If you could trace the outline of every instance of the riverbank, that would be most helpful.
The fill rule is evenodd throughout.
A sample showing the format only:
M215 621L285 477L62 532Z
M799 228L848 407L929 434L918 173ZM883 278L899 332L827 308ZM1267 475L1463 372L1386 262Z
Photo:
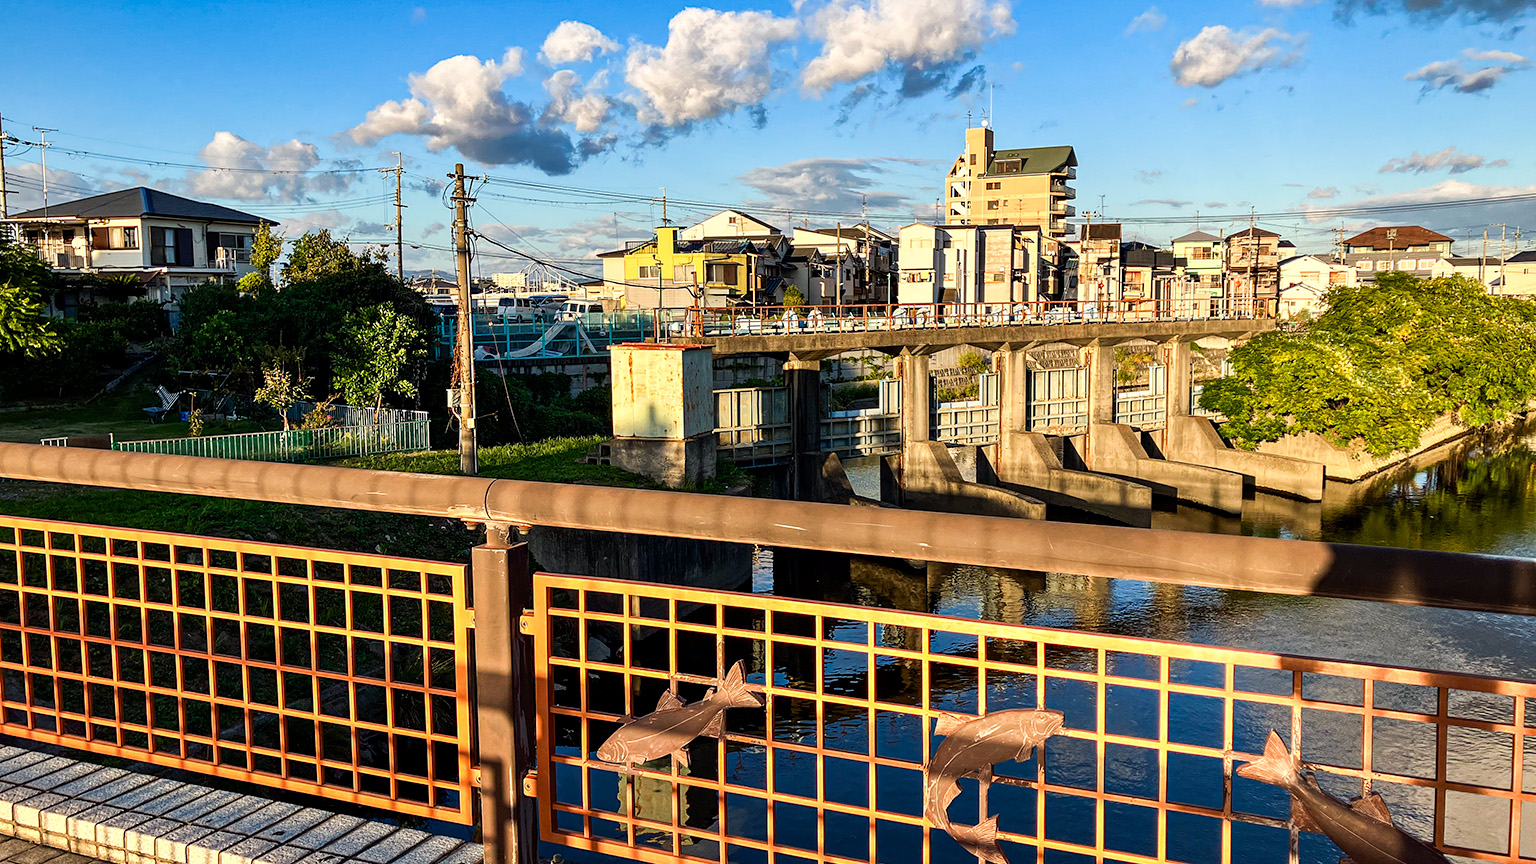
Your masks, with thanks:
M1256 452L1303 459L1323 464L1327 481L1356 483L1401 465L1418 462L1433 463L1445 447L1470 435L1505 433L1516 428L1533 416L1533 411L1529 410L1503 421L1479 427L1471 427L1462 423L1455 414L1442 415L1420 434L1418 446L1381 457L1371 455L1362 439L1355 439L1346 447L1341 447L1319 434L1307 432L1259 444Z

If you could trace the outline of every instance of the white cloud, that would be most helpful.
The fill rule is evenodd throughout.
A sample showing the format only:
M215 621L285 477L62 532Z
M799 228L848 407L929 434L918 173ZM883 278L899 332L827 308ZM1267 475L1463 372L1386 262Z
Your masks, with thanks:
M822 52L805 66L801 77L805 91L818 95L838 84L856 81L892 66L928 70L965 59L968 53L991 39L1014 34L1017 28L1007 0L835 0L815 14L810 27L814 36L823 39Z
M1406 76L1405 81L1423 81L1422 93L1448 88L1460 93L1478 93L1492 88L1507 74L1529 68L1530 62L1526 57L1506 51L1480 51L1469 49L1463 52L1463 58L1474 63L1493 63L1479 68L1469 68L1462 58L1433 62Z
M1536 195L1536 185L1478 185L1461 180L1447 179L1433 185L1391 194L1375 195L1344 204L1302 205L1303 210L1423 204L1524 195ZM1425 210L1417 217L1412 209L1397 212L1391 218L1399 224L1418 224L1448 233L1458 226L1502 222L1531 224L1536 221L1536 202L1527 200L1515 202L1473 205L1448 209ZM1325 214L1309 217L1314 221L1325 221L1335 217Z
M9 182L8 195L10 212L14 214L43 206L42 179L43 173L38 162L8 162L6 169L6 178ZM54 205L87 197L124 187L129 184L106 182L63 169L49 168L47 172L48 184L48 204Z
M1184 87L1197 86L1213 88L1230 79L1267 68L1288 66L1299 58L1302 43L1299 38L1274 28L1257 31L1234 31L1223 24L1204 27L1195 37L1178 45L1170 65L1177 84Z
M1485 167L1505 167L1509 163L1504 159L1488 160L1485 156L1459 151L1454 145L1428 154L1421 154L1415 150L1410 157L1397 157L1390 160L1379 169L1379 173L1406 173L1421 174L1445 170L1451 174L1459 174Z
M346 191L357 175L350 173L304 173L328 170L316 145L295 139L265 147L227 131L219 131L197 155L209 168L190 171L183 182L188 193L195 197L246 200L309 201L314 194L330 194ZM350 168L350 163L332 162L330 168Z
M772 211L804 211L810 209L855 214L863 203L874 209L897 209L910 205L907 196L890 192L876 191L876 176L888 172L883 163L897 162L911 164L916 160L811 158L794 161L780 165L754 168L737 179L766 197L750 204Z
M427 149L435 153L452 147L469 159L485 164L530 164L550 174L568 173L579 159L575 145L564 131L537 124L534 110L524 103L509 100L502 88L505 82L523 71L523 51L519 48L508 49L499 62L462 54L439 62L425 72L408 76L410 99L385 101L368 112L362 123L347 132L355 144L367 146L397 133L425 137Z
M1163 173L1161 170L1138 170L1135 172L1136 180L1143 183L1153 183L1162 177Z
M548 65L557 66L579 61L590 62L596 55L618 50L619 44L591 25L573 20L567 20L561 22L546 38L541 49L540 56Z
M637 91L636 102L640 122L652 125L677 126L726 115L740 108L756 106L770 94L772 75L769 56L776 45L794 38L799 28L796 21L757 11L730 12L690 7L680 12L670 20L668 39L664 48L637 42L626 57L625 81Z
M1333 186L1323 187L1319 186L1312 189L1307 195L1307 199L1318 200L1328 200L1336 198L1339 194L1339 189Z
M1159 10L1155 5L1133 18L1124 32L1125 35L1131 35L1136 33L1157 31L1162 29L1167 21L1167 16Z
M1177 209L1188 207L1192 205L1192 201L1176 199L1145 199L1133 202L1130 206L1136 206L1151 205L1162 206Z
M572 125L579 133L594 133L600 130L606 122L612 110L612 101L600 91L606 81L606 72L601 72L583 89L580 77L570 70L555 71L543 84L552 99L544 116Z

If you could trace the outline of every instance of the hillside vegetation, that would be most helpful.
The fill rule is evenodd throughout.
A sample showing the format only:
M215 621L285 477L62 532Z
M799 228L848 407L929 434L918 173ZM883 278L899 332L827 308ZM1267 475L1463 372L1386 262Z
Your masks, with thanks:
M1260 443L1307 431L1320 433L1341 446L1357 438L1377 457L1416 447L1422 434L1438 416L1454 413L1467 426L1482 426L1509 418L1536 397L1536 304L1522 299L1490 296L1478 282L1459 276L1424 280L1393 272L1368 285L1334 288L1327 296L1328 309L1303 332L1265 334L1230 352L1232 374L1206 384L1199 403L1228 417L1222 431L1237 446L1251 449Z

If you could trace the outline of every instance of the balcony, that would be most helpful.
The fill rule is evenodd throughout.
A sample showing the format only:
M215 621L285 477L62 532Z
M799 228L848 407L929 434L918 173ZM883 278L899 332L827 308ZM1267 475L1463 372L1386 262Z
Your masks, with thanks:
M1072 217L1076 215L1076 211L1074 206L1066 204L1064 200L1053 199L1051 203L1051 213L1059 216L1068 217Z
M210 268L231 271L236 270L238 265L250 265L251 250L242 248L216 247L210 263Z
M1073 200L1076 196L1076 192L1075 188L1067 184L1065 180L1058 178L1053 180L1051 187L1051 193L1053 197L1059 197L1065 200Z
M1067 180L1075 180L1077 177L1077 172L1075 166L1069 166L1061 170L1053 173L1053 176Z

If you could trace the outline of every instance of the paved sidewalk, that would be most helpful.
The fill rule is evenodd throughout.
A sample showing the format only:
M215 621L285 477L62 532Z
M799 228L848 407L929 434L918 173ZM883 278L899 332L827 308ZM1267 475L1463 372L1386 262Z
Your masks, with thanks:
M0 864L105 864L97 859L89 858L73 853L12 838L0 841Z

